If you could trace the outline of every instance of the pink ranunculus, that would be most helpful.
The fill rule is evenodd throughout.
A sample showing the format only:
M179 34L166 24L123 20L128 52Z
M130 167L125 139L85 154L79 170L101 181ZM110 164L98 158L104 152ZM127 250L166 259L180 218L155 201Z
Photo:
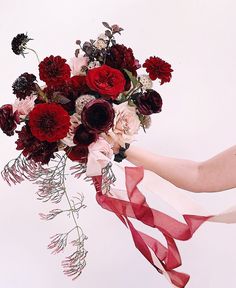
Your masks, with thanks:
M21 119L25 119L28 115L33 109L35 105L35 101L37 98L37 96L32 94L33 95L28 96L24 99L21 100L17 98L14 103L13 106L13 113L17 111L20 118Z
M92 143L88 147L89 152L88 156L87 165L87 170L86 172L87 176L94 176L101 175L101 172L102 168L106 167L113 155L113 151L110 144L104 139L100 136L97 141Z
M134 106L130 106L127 102L125 102L118 105L113 105L113 108L115 111L114 125L112 129L110 130L109 130L108 134L112 139L115 144L117 144L117 143L123 147L125 146L125 143L131 143L134 139L135 135L137 134L140 127L140 121L138 116L136 113L136 109Z
M88 57L82 55L78 55L78 57L74 57L70 59L69 63L68 63L71 69L71 72L73 76L80 75L86 75L86 72L82 70L82 67L88 65Z
M70 121L71 125L66 137L61 140L62 143L70 147L76 146L76 145L73 141L73 140L75 133L76 129L81 123L79 119L79 115L76 113L74 113L74 114L70 116Z

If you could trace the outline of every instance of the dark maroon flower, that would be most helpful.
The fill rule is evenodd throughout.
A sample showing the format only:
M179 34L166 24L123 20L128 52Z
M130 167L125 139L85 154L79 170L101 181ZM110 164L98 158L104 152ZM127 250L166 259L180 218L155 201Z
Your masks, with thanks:
M15 94L17 98L22 99L24 99L36 90L36 84L34 81L36 80L36 76L32 74L27 73L23 73L16 79L12 86L13 90L13 94Z
M108 51L108 52L106 60L106 64L114 68L122 70L122 69L126 69L131 72L135 77L137 74L136 70L140 68L140 66L138 62L134 57L132 49L120 44L114 44Z
M75 134L73 140L75 144L83 145L87 146L93 142L97 141L98 135L90 130L89 132L83 124L80 124L77 128L75 132Z
M122 91L123 93L126 82L124 77L121 71L118 70L110 67L106 65L101 65L103 66L99 67L89 70L86 77L87 85L88 85L90 89L98 93L106 98L115 100Z
M143 93L137 93L133 95L132 96L133 99L136 105L139 112L144 115L150 115L154 113L158 113L161 112L162 108L162 99L160 95L154 90L150 89Z
M56 157L54 157L54 152L58 151L57 142L51 142L51 143L44 141L42 142L32 135L30 128L28 125L26 125L22 127L21 131L17 131L18 135L18 139L16 142L17 146L16 149L19 150L23 150L23 155L29 159L33 159L36 162L40 162L43 164L48 164L49 160Z
M11 46L13 51L16 55L20 55L20 54L24 57L25 54L24 51L26 48L26 44L27 46L28 41L33 40L26 35L28 34L24 34L22 33L20 34L19 34L15 37L13 39L11 43Z
M69 159L73 161L77 161L81 163L86 163L87 161L88 151L88 147L83 145L78 145L71 148L66 148L66 152Z
M70 77L70 72L71 70L68 64L66 64L66 59L63 58L59 56L53 56L51 55L50 57L46 57L39 65L39 73L40 79L46 83L47 85L52 86L58 85L61 83L65 83Z
M0 127L5 134L9 136L15 135L14 134L14 132L16 128L19 123L18 113L17 112L13 113L13 107L11 104L7 104L0 107Z
M59 105L55 103L44 103L42 104L37 104L34 108L29 115L29 124L32 134L38 139L42 141L54 142L64 138L67 134L69 130L70 124L70 118L68 112Z
M155 56L148 59L147 59L143 65L144 69L145 67L148 74L149 72L149 78L150 76L151 80L156 80L157 78L161 80L161 85L165 83L166 82L170 82L172 75L170 73L174 71L171 69L171 65L166 62L160 58Z
M105 100L103 99L94 99L87 103L83 109L81 115L81 120L85 127L92 131L99 133L100 132L105 132L109 130L113 125L113 122L115 114L111 104Z

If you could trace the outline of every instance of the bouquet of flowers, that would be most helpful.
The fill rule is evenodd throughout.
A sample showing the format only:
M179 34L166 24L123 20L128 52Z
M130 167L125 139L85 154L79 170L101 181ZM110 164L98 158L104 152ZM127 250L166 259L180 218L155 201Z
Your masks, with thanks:
M126 167L124 171L126 182L126 200L118 196L113 187L116 179L112 169L113 161L120 162L125 158L125 151L133 140L140 129L146 130L151 124L150 114L161 112L162 106L162 99L158 92L153 89L153 81L159 79L161 85L171 80L172 66L157 56L149 57L142 66L134 56L132 49L117 43L115 38L123 29L117 25L111 25L103 21L105 32L99 35L97 39L83 43L79 40L75 41L78 47L73 58L68 62L60 56L50 56L39 62L39 78L43 83L39 85L36 76L25 72L16 79L12 86L16 99L14 103L3 105L0 109L0 127L7 136L17 134L16 149L21 151L19 156L8 163L2 172L3 177L9 184L21 183L25 178L39 185L37 193L39 199L58 204L64 197L68 203L68 209L52 209L46 214L40 214L42 219L50 220L63 213L70 214L74 223L70 231L54 235L48 246L55 254L63 251L69 242L76 250L62 262L64 273L76 279L86 265L85 235L78 223L79 210L85 207L82 193L70 200L65 185L65 168L69 158L74 163L70 169L77 179L84 175L84 179L94 184L98 203L105 209L114 212L125 225L130 229L135 245L146 258L158 271L166 276L175 287L184 287L190 276L173 270L182 264L174 239L184 240L189 239L198 226L193 224L190 230L189 224L183 224L167 215L148 206L145 198L137 186L144 176L142 167ZM157 240L135 229L130 218L134 218L149 226L160 230L167 241L167 248ZM36 52L28 47L29 38L27 34L18 34L12 41L12 49L15 54L25 56L29 50ZM140 67L146 68L147 74L137 75Z

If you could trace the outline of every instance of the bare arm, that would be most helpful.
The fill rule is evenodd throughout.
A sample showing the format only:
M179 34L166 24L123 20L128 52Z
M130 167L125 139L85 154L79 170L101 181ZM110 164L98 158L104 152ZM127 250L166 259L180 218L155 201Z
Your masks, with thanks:
M129 149L126 152L127 160L136 165L142 165L144 168L152 171L176 186L183 189L194 192L216 192L234 188L236 188L236 145L206 161L199 162L162 156L151 153L143 149L131 145Z

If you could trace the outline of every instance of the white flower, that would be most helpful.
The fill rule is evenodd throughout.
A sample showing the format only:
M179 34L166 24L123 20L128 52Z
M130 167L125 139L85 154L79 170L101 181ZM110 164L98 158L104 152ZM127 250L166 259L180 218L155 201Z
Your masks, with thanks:
M85 94L87 95L83 95L81 96L76 100L75 105L76 113L81 114L82 111L85 105L92 100L96 98L95 97L91 95Z
M125 143L131 143L134 139L135 135L137 134L140 127L140 121L138 116L136 113L136 107L132 106L129 106L127 102L125 102L118 105L113 104L113 108L115 111L114 125L112 129L108 131L108 137L109 135L112 139L114 143L117 143L123 147L125 146Z
M15 101L13 105L13 112L17 111L19 115L20 119L25 119L30 112L34 108L35 104L35 100L37 99L37 96L32 94L33 95L28 96L24 99L21 100L17 99Z
M140 78L140 80L139 80L142 85L143 85L142 87L144 90L151 89L153 85L153 83L149 76L147 75L141 75Z
M105 49L107 46L106 40L105 42L103 39L98 39L94 44L95 47L100 50L103 49Z

